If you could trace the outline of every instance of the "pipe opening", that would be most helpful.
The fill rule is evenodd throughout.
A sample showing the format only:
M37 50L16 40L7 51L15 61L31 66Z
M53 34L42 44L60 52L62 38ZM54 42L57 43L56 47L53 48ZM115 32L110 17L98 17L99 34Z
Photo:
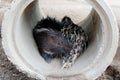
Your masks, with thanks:
M2 33L3 41L3 45L7 55L11 60L12 61L22 69L31 74L33 72L37 74L34 77L36 76L40 78L43 77L53 77L57 78L66 77L73 77L79 75L79 79L85 79L89 77L91 77L88 79L91 79L96 78L92 75L97 75L103 72L100 72L100 70L104 70L102 69L109 65L106 63L111 61L106 61L106 57L108 56L112 57L109 59L112 59L114 55L112 55L110 51L114 52L117 46L117 39L118 35L114 32L117 26L113 26L115 21L111 19L112 15L108 15L104 8L105 3L103 3L99 0L95 1L91 0L87 0L88 2L89 3L84 2L84 0L79 1L79 0L74 1L72 0L48 0L50 1L42 0L34 0L32 3L32 0L28 0L24 1L21 0L21 1L17 3L17 2L13 4L13 9L9 10L8 12L5 16L5 18L3 22ZM75 24L77 24L83 28L87 33L89 38L89 44L87 48L82 55L78 58L73 66L67 70L65 69L61 69L61 63L60 61L56 59L54 60L50 63L49 64L45 62L43 58L41 57L37 48L37 46L33 38L32 31L32 30L37 23L39 21L43 18L47 17L48 16L61 20L64 16L66 16L70 17ZM104 58L105 59L105 63L103 66L99 66L104 63ZM100 67L101 68L97 71L96 67ZM115 43L115 45L114 46L111 44ZM9 25L7 24L5 23L9 23Z

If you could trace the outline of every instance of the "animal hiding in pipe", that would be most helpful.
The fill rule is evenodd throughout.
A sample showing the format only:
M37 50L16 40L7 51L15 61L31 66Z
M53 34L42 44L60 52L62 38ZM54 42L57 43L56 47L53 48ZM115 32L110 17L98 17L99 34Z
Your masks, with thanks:
M44 61L51 62L51 60L55 59L56 58L62 60L63 68L67 68L71 67L74 63L78 56L80 56L81 52L82 54L83 52L86 48L87 47L88 37L84 31L80 26L78 26L72 22L72 21L69 17L65 16L62 20L63 21L59 21L54 18L46 17L48 18L43 19L37 23L37 24L33 30L33 36L37 45L39 51L41 56L46 60Z

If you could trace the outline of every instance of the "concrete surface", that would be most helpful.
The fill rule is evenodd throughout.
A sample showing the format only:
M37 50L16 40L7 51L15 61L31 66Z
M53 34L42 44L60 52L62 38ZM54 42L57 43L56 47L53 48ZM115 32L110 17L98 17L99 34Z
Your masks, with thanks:
M20 72L16 69L14 65L13 66L11 62L10 64L10 60L9 62L5 54L4 53L1 42L1 35L0 37L0 80L35 80L37 79L33 79L28 77L24 74ZM2 0L0 3L0 29L1 27L1 26L3 15L6 10L7 9L9 4L12 0Z
M28 77L24 74L18 71L15 67L15 66L10 63L7 59L2 48L1 41L1 35L0 38L0 80L36 80ZM97 80L120 80L120 62L119 64L120 56L120 43L117 51L116 57L115 57L113 62L107 69ZM8 7L9 3L13 0L4 0L0 1L0 28L1 26L2 20L4 12L5 12ZM117 14L120 13L120 9L118 4L117 6L115 5L111 5L114 12L115 12L117 19L119 27L120 25L120 16ZM112 4L112 2L109 3Z

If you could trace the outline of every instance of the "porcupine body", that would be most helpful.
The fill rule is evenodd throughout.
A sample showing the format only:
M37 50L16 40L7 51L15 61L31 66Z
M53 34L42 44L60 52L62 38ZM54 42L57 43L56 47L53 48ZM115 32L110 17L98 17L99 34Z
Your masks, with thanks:
M55 58L59 58L62 59L63 63L63 67L66 68L70 67L71 66L72 66L77 58L78 57L81 55L86 48L87 46L88 38L84 30L80 27L73 23L71 19L68 17L64 17L61 22L56 20L57 19L53 19L49 17L45 19L43 19L39 22L38 23L33 30L33 35L36 43L38 47L38 49L42 57L48 62ZM62 36L61 34L62 31Z
M64 26L62 30L61 31L63 34L66 39L67 37L68 42L72 43L73 45L71 50L70 53L65 56L64 55L63 62L63 66L64 68L68 68L72 66L77 58L81 55L86 48L88 43L88 37L86 33L82 28L83 27L77 26L79 25L74 24L70 18L66 16L67 17L64 17L62 21L64 24Z

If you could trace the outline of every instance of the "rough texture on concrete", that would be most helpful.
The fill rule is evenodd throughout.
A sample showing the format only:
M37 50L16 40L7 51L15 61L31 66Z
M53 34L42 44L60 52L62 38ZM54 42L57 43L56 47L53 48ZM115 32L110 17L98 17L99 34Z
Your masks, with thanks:
M1 34L0 36L0 80L35 80L37 79L33 79L28 77L24 74L20 72L16 69L14 65L13 66L11 62L10 64L10 60L9 62L6 56L4 53L1 43ZM120 58L120 48L119 50L120 46L117 51L117 54L113 62L106 70L97 80L120 80L120 62L119 64ZM8 7L8 6L12 0L2 0L0 3L0 29L1 27L1 26L3 15L6 10ZM114 9L113 7L113 11L115 11L115 12L119 10L120 13L120 8L117 8L116 5ZM118 16L117 15L117 19L120 23L120 19L119 21L120 17ZM117 12L116 15L118 14ZM119 22L118 24L120 24Z
M0 36L0 80L35 80L37 79L33 79L28 77L24 74L20 72L16 69L14 65L12 65L12 64L7 58L3 50L1 42L1 34ZM0 29L1 27L2 20L4 13L8 7L9 3L13 0L2 0L0 3Z

